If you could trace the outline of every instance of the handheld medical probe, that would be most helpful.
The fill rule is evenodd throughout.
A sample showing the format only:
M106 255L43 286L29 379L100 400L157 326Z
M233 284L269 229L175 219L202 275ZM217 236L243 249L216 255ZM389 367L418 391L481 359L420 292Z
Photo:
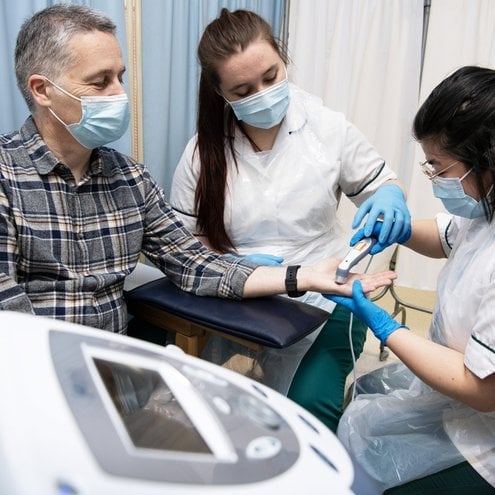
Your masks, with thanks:
M349 271L370 252L371 249L377 240L373 238L363 238L352 247L348 252L341 263L339 265L336 271L336 275L335 282L339 284L345 283L349 275Z

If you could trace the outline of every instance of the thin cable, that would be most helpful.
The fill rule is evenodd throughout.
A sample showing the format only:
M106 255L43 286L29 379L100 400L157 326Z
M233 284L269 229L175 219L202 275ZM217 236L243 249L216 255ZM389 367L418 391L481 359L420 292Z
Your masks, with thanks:
M352 334L353 317L353 313L351 311L350 316L348 334L349 340L352 359L353 365L353 381L351 398L351 402L355 400L356 394L357 383L356 366L356 359L353 345ZM363 273L367 273L373 259L373 255L371 255L367 265Z

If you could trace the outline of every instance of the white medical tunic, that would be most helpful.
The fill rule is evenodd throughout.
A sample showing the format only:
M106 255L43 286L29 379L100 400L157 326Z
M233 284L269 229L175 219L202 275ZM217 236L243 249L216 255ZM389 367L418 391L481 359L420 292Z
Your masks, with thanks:
M358 129L344 119L344 115L323 106L320 99L290 84L290 106L271 151L255 152L247 138L237 129L235 140L236 165L227 145L227 187L224 220L227 232L240 254L263 253L283 257L285 265L309 264L325 257L341 257L348 249L348 234L338 220L337 209L342 192L358 206L387 181L397 177ZM190 140L176 169L171 194L171 204L179 217L192 232L197 233L194 200L200 166L198 153L194 153L196 142L196 136ZM332 312L334 304L318 294L309 293L301 299Z
M449 257L439 276L437 289L438 301L432 318L431 333L432 340L463 353L465 365L472 373L482 379L495 373L495 226L493 222L489 224L484 217L471 220L449 215L442 214L436 217L443 246ZM444 426L453 443L476 470L490 483L495 487L495 413L480 413L460 403L453 403L444 416Z

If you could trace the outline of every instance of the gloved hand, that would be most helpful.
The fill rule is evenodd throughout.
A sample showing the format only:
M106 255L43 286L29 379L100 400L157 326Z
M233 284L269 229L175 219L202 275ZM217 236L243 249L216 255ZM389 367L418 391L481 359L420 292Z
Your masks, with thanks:
M324 295L324 297L347 308L368 326L384 346L388 337L395 331L400 328L408 328L394 320L386 311L367 299L363 292L362 286L360 280L355 280L352 287L352 298L343 296L329 295Z
M280 266L284 260L282 257L275 256L268 254L256 253L252 254L241 257L243 259L259 265L268 266Z
M258 253L253 253L255 254L251 254L244 256L237 256L246 261L248 261L258 265L267 266L280 266L284 260L283 258L274 255ZM225 255L233 257L235 256L229 253L230 254Z
M379 240L383 223L379 219L375 224L373 228L372 232L370 236L366 236L364 227L360 228L352 237L349 243L351 247L358 243L362 238L369 237L376 238L377 242L373 246L370 251L370 254L373 255L378 253L382 251L390 245L386 242L382 244ZM412 232L410 223L408 230L400 237L395 241L399 244L404 244L410 237Z
M375 224L380 216L383 216L378 239L379 243L374 246L374 254L404 238L410 230L411 219L409 211L406 204L404 194L399 186L395 184L386 184L382 186L369 198L360 206L356 213L352 224L352 228L357 228L361 223L365 216L368 215L364 228L364 237L370 237L373 232Z

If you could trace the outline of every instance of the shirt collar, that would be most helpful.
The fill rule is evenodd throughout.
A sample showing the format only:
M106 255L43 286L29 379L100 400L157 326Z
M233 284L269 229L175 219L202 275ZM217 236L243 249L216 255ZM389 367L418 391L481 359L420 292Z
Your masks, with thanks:
M66 166L60 162L47 146L39 132L32 116L29 116L26 120L20 130L20 136L32 160L34 166L40 175L46 175L52 172L59 164ZM104 176L110 176L114 167L112 159L105 159L107 154L107 148L95 148L92 153L89 170L90 175L96 175L101 174Z

